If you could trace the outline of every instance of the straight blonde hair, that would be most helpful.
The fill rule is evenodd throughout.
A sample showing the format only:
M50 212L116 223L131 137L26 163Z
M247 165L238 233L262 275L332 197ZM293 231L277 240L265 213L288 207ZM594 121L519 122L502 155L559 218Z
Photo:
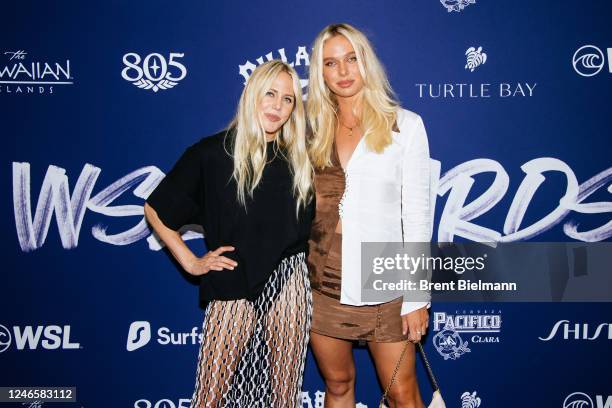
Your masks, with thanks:
M293 178L293 193L297 201L296 214L299 214L300 207L305 207L312 197L312 186L313 170L308 155L305 132L306 125L305 114L299 77L295 70L289 65L279 60L272 60L261 65L255 69L248 80L240 98L236 114L229 126L236 131L233 139L232 154L234 163L233 176L237 184L237 197L240 203L246 208L246 196L252 198L255 189L261 181L264 168L268 160L266 134L258 112L260 103L265 94L271 87L273 82L280 73L284 72L291 75L294 95L294 107L288 120L283 124L275 141L276 153L283 155L283 148L287 153L288 157L284 157L289 163Z
M323 168L331 166L331 159L333 143L338 124L338 105L335 96L326 85L323 76L323 48L326 40L338 35L344 36L352 45L356 53L358 66L365 85L358 96L361 108L361 112L353 112L357 117L362 128L367 148L380 154L392 141L391 133L396 123L398 102L389 82L383 66L377 57L371 44L363 33L351 25L342 23L329 25L318 34L314 42L310 66L307 109L308 120L312 133L312 138L310 142L310 155L313 165L317 168Z

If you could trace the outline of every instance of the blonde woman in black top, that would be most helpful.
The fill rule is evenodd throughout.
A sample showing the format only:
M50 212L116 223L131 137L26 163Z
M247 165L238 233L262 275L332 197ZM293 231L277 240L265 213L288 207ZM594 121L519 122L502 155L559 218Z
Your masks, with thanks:
M189 147L149 198L145 207L146 219L187 273L201 277L200 299L207 304L192 407L301 407L301 386L312 310L305 255L313 212L312 171L306 150L304 109L299 79L292 67L280 61L270 61L257 68L251 76L241 96L236 115L228 130L206 138ZM195 223L203 226L208 253L200 258L185 245L177 231L181 226Z

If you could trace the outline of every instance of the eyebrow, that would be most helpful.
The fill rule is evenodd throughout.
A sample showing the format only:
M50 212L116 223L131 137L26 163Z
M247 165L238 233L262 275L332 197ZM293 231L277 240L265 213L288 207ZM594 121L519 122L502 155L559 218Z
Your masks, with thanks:
M356 55L356 51L351 51L340 57L341 58L343 58L349 56L353 54ZM323 60L334 59L338 59L335 57L324 57Z
M296 97L292 94L286 94L282 96L287 96L292 98ZM278 93L278 92L279 91L274 88L270 88L270 90L275 91L273 92Z

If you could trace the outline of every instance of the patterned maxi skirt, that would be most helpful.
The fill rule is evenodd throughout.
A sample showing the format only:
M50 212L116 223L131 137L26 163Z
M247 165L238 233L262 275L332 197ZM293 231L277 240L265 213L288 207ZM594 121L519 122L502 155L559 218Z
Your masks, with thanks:
M199 355L195 389L190 408L212 407L217 408L288 408L301 407L301 389L312 311L312 301L304 252L283 259L266 284L262 293L255 301L242 300L222 301L212 301L207 307L203 325L203 336Z

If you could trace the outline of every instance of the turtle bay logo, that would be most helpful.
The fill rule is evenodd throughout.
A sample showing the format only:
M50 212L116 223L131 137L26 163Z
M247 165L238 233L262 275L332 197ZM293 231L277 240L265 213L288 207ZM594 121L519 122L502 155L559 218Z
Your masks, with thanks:
M586 340L593 341L601 338L605 339L612 340L612 323L602 323L596 326L591 326L587 323L577 323L571 324L569 320L558 320L553 326L547 337L537 337L542 341L549 341L555 338L561 338L565 340Z
M572 59L572 64L575 72L584 77L590 77L598 74L603 68L605 64L605 59L604 54L601 49L593 45L584 45L575 52ZM612 48L607 48L608 67L609 72L612 73Z
M243 64L239 65L238 70L244 80L243 84L245 84L256 67L268 61L275 59L279 59L295 68L300 77L307 77L307 68L310 64L308 51L306 46L298 46L294 54L290 54L291 60L287 57L287 52L284 47L279 49L275 52L270 52L255 59L255 63L249 60L248 60ZM307 88L308 83L308 79L300 79L300 83L303 91ZM306 97L306 93L304 93L304 100Z
M592 398L588 395L584 393L580 392L574 392L566 397L563 403L563 408L612 408L612 396L608 395L604 402L604 395L595 395L595 404Z
M436 349L442 357L446 360L450 359L454 360L471 351L468 340L463 340L462 335L471 335L469 339L472 343L478 344L483 343L499 343L499 334L501 330L501 311L490 311L486 310L481 314L481 310L477 310L475 314L471 309L468 314L464 309L460 315L457 310L454 315L443 312L434 312L434 332L438 332L433 336L433 343Z
M471 47L466 50L465 54L467 58L467 62L464 69L469 69L471 73L478 67L486 62L487 58L487 54L482 51L482 47L479 45L478 49Z
M501 99L521 97L532 97L537 86L537 82L505 82L491 83L483 82L477 83L458 81L443 83L416 83L417 92L418 98L449 99L477 98L482 99L501 98ZM483 52L483 46L470 46L465 52L466 61L463 68L471 73L477 70L485 72L490 71L482 68L489 60L487 53Z
M200 344L202 340L202 334L198 327L193 327L190 332L174 332L167 327L160 327L157 331L157 337L156 342L161 345L191 345ZM150 343L152 336L151 324L147 321L135 321L130 324L126 345L126 351L133 351L143 347Z
M446 8L449 13L452 12L460 12L466 7L472 4L476 4L476 0L440 0L441 4Z
M5 63L0 63L0 93L11 94L53 94L56 86L73 85L74 80L71 74L70 60L66 60L61 62L33 61L29 61L27 57L28 53L22 49L15 51L6 51L2 54L6 59Z
M187 67L177 60L184 58L184 53L170 53L167 59L162 54L156 53L149 54L143 58L138 54L134 52L128 52L123 57L123 62L125 67L121 72L122 77L140 89L151 90L156 93L160 90L166 90L174 87L187 76Z
M60 326L56 325L38 326L13 326L12 331L4 325L0 325L0 353L6 351L13 343L17 350L23 350L27 349L32 350L43 349L50 350L63 349L65 350L82 348L79 343L71 341L71 325Z
M466 391L461 396L461 408L476 408L480 407L482 401L480 397L477 396L477 392L475 391L471 393L470 393Z

